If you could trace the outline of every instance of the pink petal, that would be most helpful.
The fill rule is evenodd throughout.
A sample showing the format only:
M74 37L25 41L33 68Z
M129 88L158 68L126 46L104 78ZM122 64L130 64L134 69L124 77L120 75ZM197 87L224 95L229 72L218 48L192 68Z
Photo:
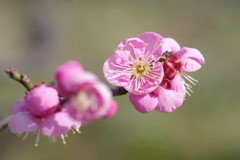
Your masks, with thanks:
M40 127L41 133L47 136L54 136L52 137L63 135L61 134L66 134L71 128L72 127L78 128L81 126L81 122L77 120L74 113L72 112L66 112L62 111L53 114L49 116L42 122Z
M163 54L162 47L163 41L163 37L160 35L156 33L152 32L145 32L138 36L138 38L144 41L146 46L145 53L149 52L148 51L154 55L159 57Z
M163 38L163 49L164 53L166 51L172 52L171 51L174 53L180 50L181 48L180 46L174 39L170 38L166 37L168 38Z
M173 78L170 82L170 87L171 85L170 89L175 91L185 93L185 91L182 81L182 77L180 75L176 74L174 78L174 80Z
M177 92L175 91L162 88L159 92L158 95L158 103L155 109L160 112L164 113L168 113L173 111L182 105L184 98L184 94L181 92Z
M69 87L69 81L71 81L73 77L75 77L77 75L82 73L83 71L83 69L80 63L76 61L69 61L59 66L56 70L55 75L55 79L59 88L60 88L60 91L63 96L67 96L68 95Z
M97 100L99 105L103 107L101 108L107 108L111 102L112 98L112 94L109 88L104 84L100 82L98 83L97 83L91 87L95 90L96 97L97 95Z
M40 116L44 116L49 114L55 111L58 106L59 102L59 99L57 90L55 88L46 86L45 84L41 84L41 85L35 87L29 92L28 92L26 97L25 98L25 102L27 107L29 111L35 115Z
M156 96L151 94L141 95L137 95L130 93L130 94L129 98L131 103L133 104L135 109L141 113L147 113L153 110L156 106L158 102L158 100Z
M132 58L136 59L137 56L143 54L145 51L145 42L138 38L128 38L120 43L115 50L115 56L116 61L118 64L122 64L129 61L132 61Z
M25 132L32 132L38 129L38 124L36 122L36 118L29 112L19 112L11 118L8 124L8 126L11 132L15 133L16 134L21 134Z
M108 110L112 100L112 94L109 88L104 84L100 82L91 86L91 89L89 93L93 95L91 96L94 97L95 102L92 102L91 106L88 107L90 108L85 111L80 111L80 114L84 123L92 121L96 119L102 118L106 113ZM95 106L94 107L94 108L91 107Z
M90 72L84 71L86 72L82 72L82 74L79 74L72 78L74 79L70 80L68 86L69 84L69 93L74 93L79 92L79 89L83 86L90 85L94 84L98 82L98 77L94 74Z
M104 116L101 118L109 118L115 115L118 109L118 105L116 101L114 100L112 100L111 104L110 104L108 109Z
M27 111L27 109L25 105L25 99L21 99L17 101L13 107L11 111L11 114L17 114L18 112L22 112Z
M205 62L203 55L198 50L194 48L189 48L186 47L182 48L179 52L175 53L180 55L181 62L185 63L185 69L183 69L189 72L193 72L201 68L201 64L204 64Z
M130 75L122 74L122 71L123 73L125 68L116 67L116 66L112 64L114 64L121 65L117 64L117 63L115 59L115 55L113 55L109 57L105 62L103 66L103 72L105 77L109 83L115 86L124 86L128 85L130 79Z

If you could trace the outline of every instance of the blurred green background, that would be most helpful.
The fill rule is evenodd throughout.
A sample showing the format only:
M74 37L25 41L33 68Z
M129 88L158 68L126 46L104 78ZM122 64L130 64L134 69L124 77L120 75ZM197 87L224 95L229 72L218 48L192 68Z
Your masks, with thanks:
M18 99L23 99L25 89L16 82L9 79L3 70L11 66L28 75L36 85L43 81L47 83L52 81L54 71L58 65L69 60L76 60L81 62L84 68L98 75L102 81L111 86L104 78L102 71L102 66L104 62L113 52L116 46L124 39L137 36L144 32L150 31L159 33L164 37L171 37L177 40L180 45L199 49L207 61L200 70L189 74L200 81L194 88L194 92L179 109L171 113L165 114L154 111L147 114L139 114L130 103L127 95L115 98L119 105L118 113L111 119L97 121L81 127L82 135L69 133L66 145L63 145L60 139L54 144L49 143L48 139L42 137L39 147L34 147L36 137L32 135L24 142L6 129L0 133L0 160L14 160L18 159L31 160L55 160L59 159L104 160L177 160L240 160L240 119L239 92L240 46L240 1L234 0L151 0L105 0L81 0L58 0L53 1L47 0L13 0L7 1L1 0L0 5L0 69L0 99L1 103L0 115L7 113Z

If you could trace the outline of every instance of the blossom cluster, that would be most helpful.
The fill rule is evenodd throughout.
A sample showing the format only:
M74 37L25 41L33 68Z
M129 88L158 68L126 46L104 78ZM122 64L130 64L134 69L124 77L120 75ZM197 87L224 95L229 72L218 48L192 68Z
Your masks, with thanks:
M25 133L24 140L27 137L29 132L37 132L37 136L35 145L38 146L40 135L48 136L50 141L54 142L57 136L60 136L65 144L65 137L69 130L80 132L79 129L82 124L91 122L97 119L107 118L112 116L116 113L117 107L117 103L112 98L112 94L110 90L107 86L100 82L95 74L85 71L79 63L75 61L70 61L58 67L55 73L55 78L57 87L46 86L44 83L36 86L26 94L25 98L17 101L11 111L14 116L10 120L8 124L10 131L19 135Z
M105 77L112 85L123 88L130 93L129 98L135 109L141 113L147 113L155 109L160 112L167 113L172 112L182 105L186 95L192 93L192 87L197 81L184 72L193 72L199 69L204 62L204 58L200 52L195 48L181 47L173 38L165 38L156 33L150 32L146 32L134 38L129 38L121 42L115 50L115 54L111 55L105 62L103 66L103 72ZM48 86L43 83L34 86L31 90L27 92L25 97L17 101L11 111L13 115L8 124L10 131L19 135L25 133L24 139L27 137L29 132L36 132L37 136L35 145L38 145L41 134L48 136L50 141L54 142L58 136L62 138L64 144L66 143L64 138L70 130L80 132L81 125L100 119L111 117L116 113L118 107L116 101L112 99L112 95L114 95L106 85L99 81L98 77L92 73L84 70L79 62L75 61L68 61L57 68L54 76L56 86Z
M117 47L114 54L108 58L104 64L103 69L104 74L109 83L116 86L123 87L130 93L129 98L135 109L141 113L148 113L154 109L160 112L167 113L171 112L181 106L187 93L190 97L190 92L192 92L192 86L198 81L184 72L193 72L201 68L201 66L204 62L204 58L198 49L185 47L181 48L179 44L172 38L165 38L156 33L150 32L146 32L134 38L129 38L121 42Z

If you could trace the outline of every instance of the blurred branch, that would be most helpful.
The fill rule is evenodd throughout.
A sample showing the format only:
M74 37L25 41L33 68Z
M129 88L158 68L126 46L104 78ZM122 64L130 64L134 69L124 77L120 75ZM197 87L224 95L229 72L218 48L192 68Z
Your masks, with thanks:
M13 115L9 114L7 114L7 115L1 118L0 119L0 132L3 130L7 128L8 124L8 123L10 119Z
M14 68L10 67L9 69L5 69L5 71L9 76L11 78L19 82L20 83L29 91L33 88L33 84L32 84L30 79L28 78L26 74L21 74L16 70Z
M124 95L129 92L124 88L122 87L117 87L115 88L111 88L112 94L113 96L117 96Z

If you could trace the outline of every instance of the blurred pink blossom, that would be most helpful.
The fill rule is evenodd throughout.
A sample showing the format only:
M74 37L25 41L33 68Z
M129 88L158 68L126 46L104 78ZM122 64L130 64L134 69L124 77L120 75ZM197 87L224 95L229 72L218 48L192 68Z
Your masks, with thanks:
M64 94L66 97L66 102L63 107L75 112L78 119L84 123L85 123L101 118L106 114L108 110L111 105L110 104L112 99L112 95L110 89L104 84L99 81L97 76L92 73L85 71L80 71L74 72L77 68L81 68L80 64L74 61L69 61L59 66L56 72L55 77L57 84L59 86L59 92ZM64 73L67 71L69 73Z
M17 101L13 108L11 112L14 116L10 120L8 125L11 132L18 134L22 134L26 132L24 139L27 137L29 132L38 131L37 135L36 144L37 147L41 133L46 136L49 136L50 141L55 141L57 136L60 136L65 144L64 136L71 128L75 128L78 132L81 122L76 119L74 112L70 112L66 110L60 110L58 106L59 104L58 93L56 89L52 87L48 87L43 84L35 86L31 91L29 91L24 99Z

